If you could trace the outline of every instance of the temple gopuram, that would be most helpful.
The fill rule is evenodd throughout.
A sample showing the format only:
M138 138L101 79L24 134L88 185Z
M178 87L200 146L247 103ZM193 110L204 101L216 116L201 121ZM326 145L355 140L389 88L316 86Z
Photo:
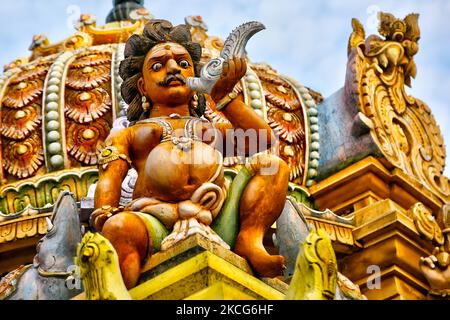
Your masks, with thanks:
M412 13L403 18L380 12L378 34L368 36L357 18L348 21L353 30L349 35L346 77L341 89L328 97L308 86L307 79L296 79L278 72L268 64L256 63L244 52L246 42L265 26L258 22L242 23L226 40L208 33L207 23L199 16L188 16L179 27L152 15L141 0L116 0L103 26L92 14L81 14L75 34L54 44L44 35L33 36L29 58L20 58L5 66L0 78L0 300L180 300L443 300L450 298L450 184L444 173L446 151L441 131L426 103L406 93L417 73L414 57L419 48L419 14ZM256 152L231 153L214 150L197 132L234 130L240 128L270 131L269 146ZM201 152L202 162L191 164L171 162L175 153L181 158ZM221 72L205 81L211 61L217 61ZM187 98L172 113L164 111L184 94ZM275 163L278 171L265 176L264 169ZM171 76L160 83L157 78L162 71ZM208 85L192 84L190 78Z

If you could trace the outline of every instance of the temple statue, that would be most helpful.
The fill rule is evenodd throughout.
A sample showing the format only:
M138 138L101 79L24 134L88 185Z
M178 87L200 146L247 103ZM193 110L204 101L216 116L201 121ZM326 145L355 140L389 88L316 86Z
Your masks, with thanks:
M247 69L246 60L236 57L226 62L221 77L212 89L211 98L233 125L223 123L213 124L200 118L205 108L205 97L194 92L186 86L186 78L194 76L201 57L201 45L192 42L189 28L185 25L173 26L166 20L153 20L145 26L142 35L133 35L128 41L125 48L125 58L120 65L120 74L122 78L122 96L129 105L127 116L132 125L125 129L113 132L107 139L99 160L100 174L95 195L95 210L91 217L92 225L112 243L118 254L123 277L128 288L136 286L142 262L151 256L152 251L165 250L178 241L197 233L201 234L225 247L230 247L209 227L221 209L228 193L223 172L223 155L234 156L238 148L245 151L245 156L252 156L250 143L258 147L248 167L253 176L245 188L239 202L240 228L234 247L235 252L248 259L259 275L273 277L283 274L284 260L283 256L270 256L262 245L264 234L277 219L283 209L288 187L289 171L286 163L276 156L256 154L270 148L275 139L269 125L243 102L242 89L234 89L238 81L245 75ZM119 209L121 185L130 167L134 167L138 174L132 201L124 209ZM257 141L242 141L233 134L233 128L256 131ZM226 146L229 150L218 151L219 146Z
M441 131L427 104L405 92L418 73L414 59L419 47L419 15L412 13L402 19L380 11L379 35L367 35L362 24L354 18L349 26L347 74L341 89L327 97L264 63L255 62L245 51L246 42L265 27L259 22L242 23L224 39L210 34L202 16L188 16L181 26L154 17L141 0L115 0L104 25L99 25L95 15L81 14L74 35L55 43L42 34L33 35L28 58L20 57L5 66L0 84L0 299L301 299L448 299L450 295L450 183L444 173L445 149Z

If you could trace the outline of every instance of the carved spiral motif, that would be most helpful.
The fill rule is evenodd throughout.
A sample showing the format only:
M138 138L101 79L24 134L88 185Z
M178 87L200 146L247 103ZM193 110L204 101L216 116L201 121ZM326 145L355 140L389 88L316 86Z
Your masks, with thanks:
M67 76L66 83L67 86L73 89L82 90L88 90L93 89L104 83L110 79L110 70L109 66L105 65L100 65L95 67L87 66L83 68L74 69L70 69Z
M424 206L421 202L418 202L409 209L409 213L412 217L415 225L420 234L421 234L427 239L433 242L438 245L444 245L444 237L440 227L438 223L430 210Z
M108 122L102 119L100 119L89 124L79 124L71 121L68 126L67 133L67 152L78 161L88 165L95 165L98 163L97 152L97 148L108 136L110 129Z
M282 139L290 143L303 143L305 136L303 126L304 124L300 116L295 113L285 112L284 110L275 108L275 107L270 108L270 103L269 105L268 118L268 122L271 127L278 136Z
M87 51L87 52L80 55L78 57L71 65L70 68L73 69L78 69L87 67L91 67L106 64L110 64L111 62L111 54L107 52L99 51Z
M11 82L13 84L17 84L21 82L29 80L33 80L37 78L40 78L46 75L48 71L48 67L52 63L48 61L44 61L36 65L32 65L24 67L24 70L19 73Z
M40 110L41 110L40 105L34 104L20 110L8 109L5 108L3 111L3 115L0 132L4 137L15 140L21 140L29 136L40 125L41 121Z
M7 142L4 151L3 166L8 173L15 176L20 179L30 177L41 167L44 162L44 156L40 133L36 132L26 139L21 141L11 141Z
M111 107L111 99L107 91L101 88L88 91L76 91L68 89L66 91L65 114L71 119L79 123L88 123L103 116Z
M4 106L11 108L21 108L30 104L36 100L43 92L43 83L42 79L37 79L33 80L23 81L14 85L9 86L7 91L3 99Z

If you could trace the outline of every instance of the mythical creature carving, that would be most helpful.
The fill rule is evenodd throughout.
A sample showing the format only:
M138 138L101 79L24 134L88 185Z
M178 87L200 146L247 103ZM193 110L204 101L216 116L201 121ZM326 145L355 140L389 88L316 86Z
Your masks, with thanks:
M337 275L337 263L334 251L332 247L330 239L324 230L320 229L311 231L304 241L301 245L296 264L295 270L288 293L286 295L286 299L291 300L322 300L335 299Z
M352 19L353 32L350 37L348 50L349 58L349 65L345 90L348 94L358 97L360 111L367 117L368 125L371 129L371 134L386 159L412 177L418 180L445 201L449 200L450 192L448 179L443 174L445 162L445 150L442 136L428 106L423 102L406 94L405 85L411 86L411 79L416 77L416 66L414 57L418 50L418 42L420 38L420 32L418 24L418 14L409 14L403 19L397 19L393 15L380 12L379 17L380 22L379 29L381 37L373 35L366 38L364 28L358 20Z
M72 194L67 191L60 193L59 197L55 204L52 216L52 218L47 220L47 226L48 232L39 242L37 246L37 252L32 265L22 266L12 272L3 278L0 282L0 299L21 300L67 300L82 292L82 286L74 260L78 243L81 241L82 233L77 206Z

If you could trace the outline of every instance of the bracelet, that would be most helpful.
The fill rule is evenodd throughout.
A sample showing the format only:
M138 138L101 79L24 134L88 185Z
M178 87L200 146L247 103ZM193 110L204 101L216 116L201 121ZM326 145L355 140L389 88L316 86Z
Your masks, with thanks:
M228 94L218 102L216 106L216 110L219 111L223 110L230 102L236 98L237 98L238 94L233 91L234 92L232 92Z

